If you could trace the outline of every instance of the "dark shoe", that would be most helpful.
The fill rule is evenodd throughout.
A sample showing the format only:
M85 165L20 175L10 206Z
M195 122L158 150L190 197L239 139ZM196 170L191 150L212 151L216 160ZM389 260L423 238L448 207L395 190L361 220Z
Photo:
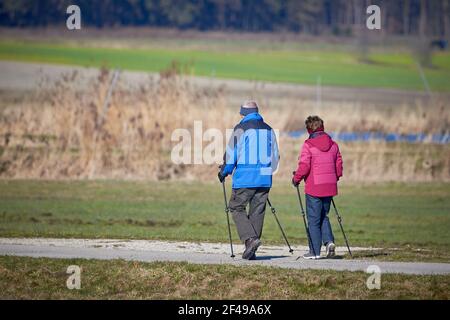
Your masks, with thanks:
M309 260L316 260L320 259L320 256L317 256L312 253L309 252L303 255L303 257L304 259Z
M253 254L253 256L252 256L247 260L256 260L256 254Z
M257 238L251 238L245 241L246 248L242 256L243 259L250 260L255 254L255 253L260 245L261 245L261 241Z

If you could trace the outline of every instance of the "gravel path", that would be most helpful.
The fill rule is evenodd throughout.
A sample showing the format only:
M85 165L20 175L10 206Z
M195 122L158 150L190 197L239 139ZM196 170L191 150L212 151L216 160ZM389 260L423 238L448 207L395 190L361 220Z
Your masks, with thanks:
M288 253L286 247L272 246L262 246L258 252L258 259L254 261L246 261L241 259L239 254L243 249L243 245L235 245L236 258L232 259L229 256L229 248L228 244L152 241L139 240L79 239L42 239L0 238L0 255L8 255L34 257L99 259L105 260L120 259L148 262L161 261L187 262L199 264L227 264L240 266L251 265L258 265L296 269L310 269L346 271L366 271L369 266L374 265L378 266L382 273L396 273L421 275L432 274L450 274L450 264L443 263L391 262L333 259L324 259L315 261L297 260L298 256L306 251L307 247L294 247L294 256ZM352 251L375 250L378 248L359 248L355 247ZM346 252L344 248L338 246L337 251L338 255Z

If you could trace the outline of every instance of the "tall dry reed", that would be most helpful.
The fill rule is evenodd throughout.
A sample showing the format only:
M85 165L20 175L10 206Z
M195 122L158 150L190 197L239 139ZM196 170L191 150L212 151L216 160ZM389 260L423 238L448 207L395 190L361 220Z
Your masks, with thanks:
M75 72L66 75L50 89L37 91L33 100L11 105L0 110L0 178L87 179L142 179L157 180L174 179L197 180L214 180L218 165L175 165L170 158L172 148L171 133L178 128L184 128L192 132L194 121L203 121L203 129L216 128L223 132L239 121L238 108L230 105L223 89L205 89L194 86L180 74L175 64L156 78L149 77L148 83L132 90L121 80L113 92L108 111L104 113L103 106L111 79L111 73L107 70L101 70L97 78L91 81L86 90L74 89L80 75ZM344 157L345 179L349 181L450 181L450 149L449 145L415 144L373 142L369 143L341 143L341 149ZM376 108L346 103L325 103L319 111L330 131L375 131L405 133L444 133L450 129L450 111L446 101L436 101L429 106L394 106L390 108ZM261 107L264 117L273 127L282 131L293 131L303 129L303 120L315 110L311 102L299 102L282 108L269 108L263 103ZM297 162L298 153L302 140L282 136L280 140L281 164L276 179L287 181Z

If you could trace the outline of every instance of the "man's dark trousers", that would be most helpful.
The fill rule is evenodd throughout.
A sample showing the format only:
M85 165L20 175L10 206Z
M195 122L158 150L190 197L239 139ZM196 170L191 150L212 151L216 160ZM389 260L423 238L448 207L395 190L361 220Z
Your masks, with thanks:
M229 205L230 211L237 228L240 239L244 242L250 238L261 238L265 213L266 203L269 194L270 188L242 188L240 189L233 189ZM249 210L248 215L246 208L249 204Z

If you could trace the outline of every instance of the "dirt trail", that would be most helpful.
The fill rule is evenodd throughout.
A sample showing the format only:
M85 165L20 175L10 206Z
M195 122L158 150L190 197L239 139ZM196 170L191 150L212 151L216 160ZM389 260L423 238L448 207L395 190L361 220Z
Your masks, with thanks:
M450 274L450 264L442 263L394 262L385 262L369 260L323 259L315 261L297 260L297 257L306 251L307 247L294 247L294 255L289 254L286 247L278 246L262 246L258 252L258 259L254 261L246 261L241 259L239 255L243 249L242 245L235 245L236 258L232 259L229 256L229 244L153 241L140 240L82 239L49 239L39 238L35 239L29 238L25 239L15 238L0 238L0 255L9 255L35 257L100 259L102 260L121 259L148 262L161 261L174 261L201 264L229 264L238 266L255 265L297 269L309 269L347 271L366 271L369 266L374 265L378 266L382 273L397 273L422 275L429 274ZM338 246L337 251L338 255L346 252L344 248ZM354 251L367 250L376 250L377 248L355 248Z

